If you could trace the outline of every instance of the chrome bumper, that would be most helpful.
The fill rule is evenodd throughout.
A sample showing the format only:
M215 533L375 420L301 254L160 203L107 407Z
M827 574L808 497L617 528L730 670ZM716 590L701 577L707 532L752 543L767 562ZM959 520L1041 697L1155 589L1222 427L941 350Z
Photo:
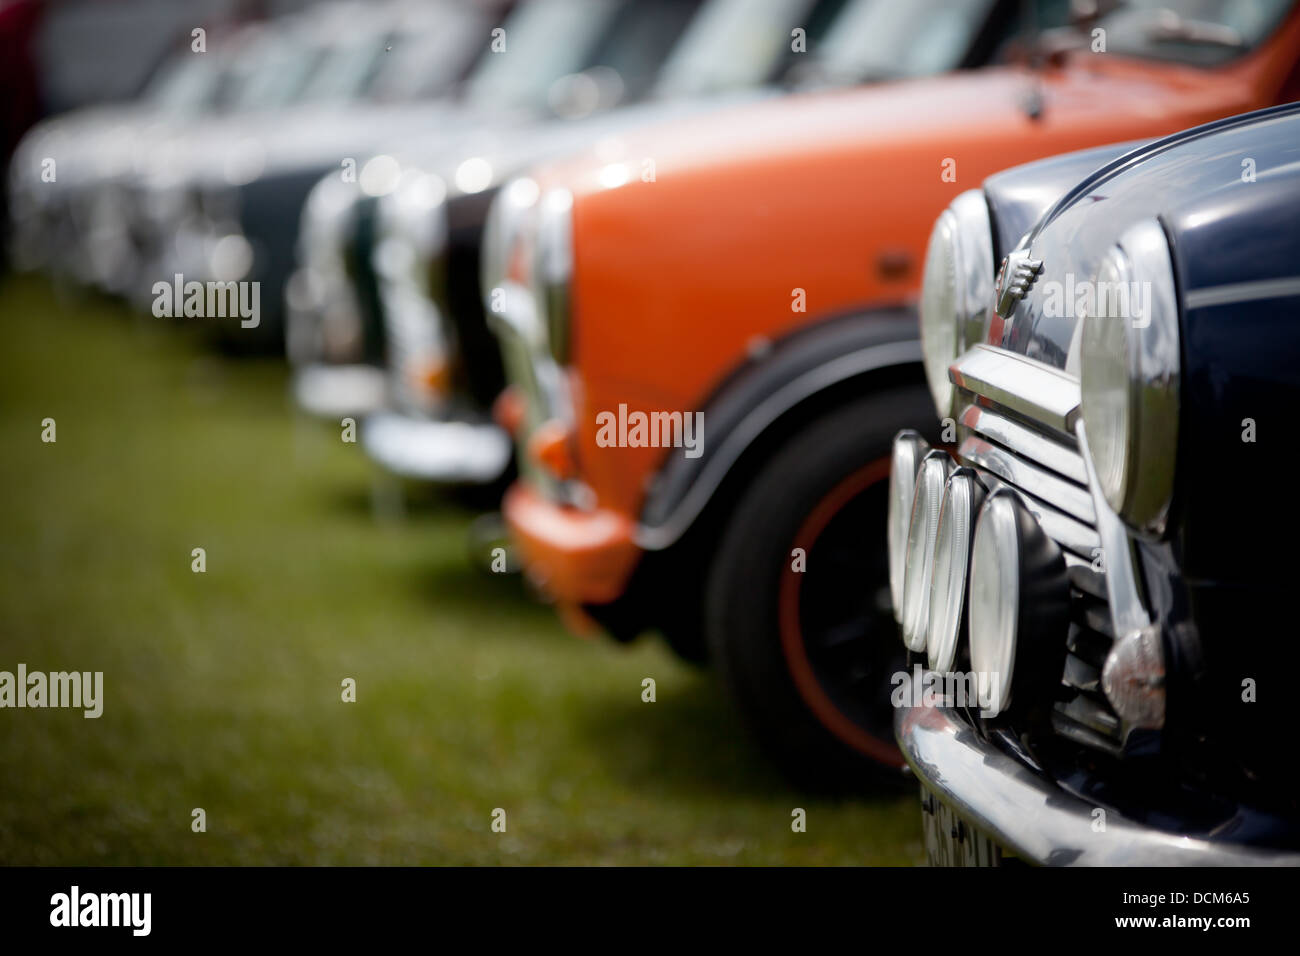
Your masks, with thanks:
M502 476L510 464L512 448L511 439L504 430L493 424L453 420L427 420L414 418L393 412L380 412L367 417L362 426L362 443L370 457L386 469L400 476L422 481L451 484L488 484Z
M1094 806L1062 789L987 742L945 709L933 707L902 707L895 716L895 734L907 762L926 790L962 821L1023 860L1041 865L1113 866L1199 866L1300 865L1300 854L1275 852L1239 845L1174 835L1139 824L1107 809L1104 832L1094 829Z
M346 416L366 416L383 409L386 398L386 379L384 370L377 366L359 363L343 365L315 364L302 366L295 371L291 387L295 401L305 411L314 416L336 420Z

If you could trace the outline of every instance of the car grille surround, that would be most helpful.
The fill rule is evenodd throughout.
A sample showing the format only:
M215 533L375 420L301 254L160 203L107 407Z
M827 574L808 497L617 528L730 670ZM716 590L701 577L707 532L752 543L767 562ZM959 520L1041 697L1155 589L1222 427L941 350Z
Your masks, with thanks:
M1002 487L1011 488L1064 556L1070 592L1070 616L1063 670L1052 696L1051 722L1054 733L1087 747L1117 755L1123 750L1122 723L1101 690L1100 673L1116 636L1108 601L1105 565L1093 498L1087 482L1087 468L1073 428L1078 416L1078 386L1063 372L1003 350L980 345L954 363L950 375L957 389L957 461L976 470L990 492Z

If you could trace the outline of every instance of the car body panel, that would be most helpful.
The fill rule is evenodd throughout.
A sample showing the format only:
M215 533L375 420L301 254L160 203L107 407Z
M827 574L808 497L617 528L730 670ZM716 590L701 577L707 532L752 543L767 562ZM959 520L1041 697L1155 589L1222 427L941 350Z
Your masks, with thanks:
M1078 52L1042 72L1010 67L870 88L787 98L622 137L619 153L591 154L535 172L543 190L562 185L575 195L572 353L578 467L598 506L637 518L645 505L647 488L669 453L657 448L601 448L595 443L597 413L626 404L631 411L703 408L719 383L743 363L755 339L779 339L798 327L848 310L906 304L914 297L932 220L958 192L1001 168L1062 151L1154 136L1272 102L1291 77L1300 43L1300 15L1293 11L1279 29L1250 54L1227 66L1209 69ZM642 181L639 174L645 160L654 160L654 181ZM806 314L791 310L798 289L806 293ZM955 182L944 180L945 159L957 161ZM1032 116L1025 99L1037 94L1042 109ZM567 542L557 537L549 546L563 551Z

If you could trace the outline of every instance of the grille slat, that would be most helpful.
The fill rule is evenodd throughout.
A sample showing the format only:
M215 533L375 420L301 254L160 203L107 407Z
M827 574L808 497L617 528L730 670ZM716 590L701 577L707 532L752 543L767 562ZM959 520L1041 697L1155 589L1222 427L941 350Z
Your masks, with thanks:
M970 405L962 414L961 423L986 439L1013 451L1017 450L1023 455L1051 469L1060 475L1082 486L1087 482L1086 468L1076 450L1068 448L1012 419L976 405Z
M1068 515L1074 516L1090 525L1095 524L1095 512L1091 496L1082 486L1058 477L1030 460L976 436L970 436L960 444L959 456L990 472L1035 498Z
M1119 753L1121 724L1101 692L1100 672L1112 645L1114 630L1110 616L1105 572L1093 568L1101 543L1092 496L1087 484L1087 471L1075 439L1059 427L1069 421L1069 414L1039 422L1027 413L1036 407L1032 402L1010 401L1005 388L984 394L973 377L955 383L976 395L957 420L962 427L957 457L979 470L992 485L1014 488L1047 535L1063 550L1071 594L1071 623L1066 640L1067 652L1052 716L1052 729L1061 736L1094 749ZM1060 408L1069 404L1062 392Z
M1065 685L1076 690L1095 694L1099 692L1101 672L1099 668L1072 654L1067 654L1065 666L1062 680Z

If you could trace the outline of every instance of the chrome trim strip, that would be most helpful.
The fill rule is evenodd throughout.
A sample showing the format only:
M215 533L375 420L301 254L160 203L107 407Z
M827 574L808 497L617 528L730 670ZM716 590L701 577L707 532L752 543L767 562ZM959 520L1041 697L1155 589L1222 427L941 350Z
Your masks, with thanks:
M1100 540L1093 529L1021 493L1022 501L1038 521L1047 535L1061 547L1091 563L1095 551L1101 547Z
M1086 470L1079 455L1071 450L1010 419L975 405L970 405L962 412L959 423L1014 452L1034 461L1081 485L1086 484L1087 478Z
M744 451L769 426L788 410L815 393L859 374L886 367L921 362L922 354L919 339L872 346L849 353L802 374L758 404L723 440L718 452L712 456L686 495L662 524L652 526L638 524L635 535L636 545L648 551L664 550L678 540L696 519L727 473Z
M1201 308L1259 300L1300 296L1300 276L1288 277L1222 285L1187 291L1184 296L1187 308Z
M960 458L990 472L1028 494L1049 504L1068 515L1075 516L1090 524L1095 521L1094 502L1087 490L1058 477L1015 455L972 434L961 442L958 452Z
M1104 832L1094 830L1094 804L1067 792L985 740L948 710L931 707L903 707L895 714L895 733L904 757L922 785L970 825L1027 861L1045 865L1107 866L1181 866L1300 865L1300 854L1183 836L1144 826L1109 808Z
M1076 432L1092 491L1096 514L1096 526L1105 558L1108 602L1116 637L1147 627L1151 622L1141 597L1134 567L1132 550L1127 528L1106 502L1095 473L1082 422L1079 422Z
M506 432L495 424L451 419L430 421L406 416L397 412L383 411L365 418L361 431L362 445L371 458L393 474L425 482L487 484L498 479L508 467L511 456L511 440Z
M1008 488L1016 493L1024 505L1043 527L1045 533L1062 548L1090 564L1101 545L1100 539L1094 529L1029 495L1019 488L990 472L980 471L980 477L990 493L1002 487Z
M973 347L949 366L949 377L955 386L985 398L1017 414L1052 427L1067 435L1073 434L1080 407L1080 392L1078 383L1069 375L1048 365L984 343Z

